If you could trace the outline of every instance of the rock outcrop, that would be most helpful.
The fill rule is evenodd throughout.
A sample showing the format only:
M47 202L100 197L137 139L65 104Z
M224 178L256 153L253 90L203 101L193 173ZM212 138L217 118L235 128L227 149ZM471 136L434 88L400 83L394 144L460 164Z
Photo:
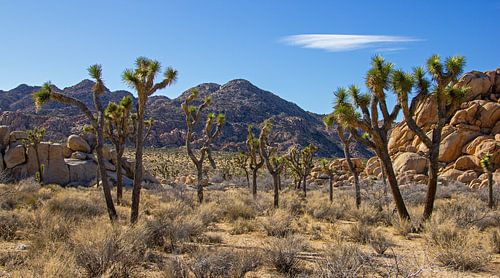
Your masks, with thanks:
M96 144L95 136L88 134L82 136L76 135L69 136L65 144L42 142L39 144L36 152L34 147L25 147L27 144L22 144L22 140L27 138L25 131L10 131L9 126L0 126L0 170L8 172L13 178L17 180L32 176L38 171L38 166L36 153L38 153L38 159L43 166L42 176L44 183L58 184L64 186L82 186L87 187L96 184L97 166L97 161L93 153ZM105 166L108 172L108 178L111 184L115 184L117 179L115 171L116 157L114 150L106 146L104 148ZM125 186L131 186L134 172L134 160L123 160L123 182ZM145 184L158 184L161 182L145 170L144 177Z
M443 129L439 156L440 166L440 180L454 180L467 184L472 187L486 186L486 174L484 176L480 161L486 153L492 154L491 162L496 170L494 174L494 182L500 184L500 68L495 71L481 72L475 71L464 74L455 86L468 87L468 92L463 102L457 111L455 111L450 121ZM415 175L419 180L426 181L421 175L427 175L427 164L426 160L428 149L415 134L408 127L404 121L395 126L390 134L389 149L398 178L403 182L412 180ZM436 103L430 97L418 105L415 116L416 123L430 136L432 127L436 122L437 118L434 112ZM376 159L369 159L365 172L369 175L378 175ZM409 175L413 178L406 179Z

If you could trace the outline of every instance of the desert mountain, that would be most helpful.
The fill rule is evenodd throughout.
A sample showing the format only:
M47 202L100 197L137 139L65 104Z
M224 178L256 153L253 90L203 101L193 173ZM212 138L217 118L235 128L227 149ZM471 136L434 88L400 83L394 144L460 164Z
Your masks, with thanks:
M305 111L295 104L285 100L270 92L258 88L245 79L235 79L223 85L212 83L201 84L184 92L174 99L170 99L164 96L154 96L149 99L147 115L156 119L147 143L151 147L175 147L183 145L185 124L180 105L193 89L197 89L201 98L212 95L212 104L208 112L222 113L226 114L226 123L223 130L223 136L215 143L219 149L235 151L244 149L247 132L247 125L252 124L257 127L266 119L271 118L273 123L274 141L280 143L280 147L284 150L293 144L306 145L312 143L319 147L319 154L325 156L342 156L343 152L338 138L334 131L326 131L323 126L322 115L312 113ZM47 139L55 141L64 141L67 136L73 133L78 133L81 126L87 123L86 119L77 109L52 102L39 112L35 112L31 94L40 87L23 84L9 91L0 91L0 124L8 125L14 130L22 130L37 127L44 127L47 131ZM84 80L73 86L61 89L54 86L54 89L79 99L92 107L92 96L90 92L94 83L89 80ZM124 96L133 94L126 91L111 91L107 88L102 101L106 104L110 101L118 101ZM367 157L371 153L364 147L358 144L354 150L357 156Z

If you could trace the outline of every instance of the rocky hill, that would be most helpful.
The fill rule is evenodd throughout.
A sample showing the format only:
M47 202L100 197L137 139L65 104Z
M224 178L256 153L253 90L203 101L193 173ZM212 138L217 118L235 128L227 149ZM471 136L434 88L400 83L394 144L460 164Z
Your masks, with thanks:
M312 113L305 111L295 104L285 100L269 92L258 88L245 79L235 79L223 85L212 83L201 84L195 87L202 98L211 94L213 103L208 112L225 113L227 122L223 130L223 134L216 144L219 149L235 151L243 149L247 133L246 129L248 124L259 126L266 118L271 118L273 122L274 140L278 142L283 150L294 144L305 145L312 143L319 147L319 154L323 156L342 156L343 152L337 136L334 131L325 131L322 122L322 115ZM53 141L64 141L66 137L73 133L78 133L82 125L87 123L85 117L76 109L55 103L51 103L35 114L34 106L30 95L40 87L30 86L24 84L8 91L0 91L0 124L8 125L14 130L30 129L36 126L43 127L47 130L46 136ZM183 114L180 108L181 103L191 91L191 88L173 100L163 96L154 96L149 99L147 114L156 120L147 142L148 146L161 147L177 147L183 145L185 124ZM84 80L73 86L61 89L54 86L54 89L79 99L91 106L92 100L90 91L94 83L89 80ZM111 101L119 101L122 97L132 93L125 91L111 91L107 89L102 99L104 103ZM357 156L364 157L370 156L370 152L364 146L358 145L353 149Z

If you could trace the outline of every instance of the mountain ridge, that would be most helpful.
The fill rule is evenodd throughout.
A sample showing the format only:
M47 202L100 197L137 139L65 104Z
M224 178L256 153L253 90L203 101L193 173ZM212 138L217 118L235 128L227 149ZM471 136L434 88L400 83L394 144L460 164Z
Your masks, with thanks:
M183 145L185 124L184 116L180 106L193 89L198 89L200 100L209 95L212 99L212 104L206 112L225 113L226 121L221 138L215 144L219 150L235 151L244 150L247 131L247 125L252 124L257 127L266 119L270 118L273 122L274 138L283 152L289 146L297 144L303 146L312 143L319 147L319 156L342 156L343 152L337 134L332 130L325 130L321 121L322 115L304 110L294 103L284 99L268 91L259 88L246 79L233 79L222 85L215 83L202 83L183 92L177 97L171 99L162 95L151 96L148 100L146 115L155 119L155 124L147 141L147 146L158 147L177 147ZM30 95L41 87L21 84L15 88L8 91L0 91L0 124L11 125L13 129L27 129L39 126L46 128L47 139L56 141L61 140L72 133L78 133L86 121L82 113L75 108L52 102L48 104L40 111L36 112ZM93 109L91 89L95 82L85 79L76 84L60 89L55 84L53 89L81 100ZM106 105L110 101L118 102L124 96L134 97L130 92L123 90L111 91L107 87L101 101ZM353 149L356 154L362 157L367 157L371 154L364 146L356 145ZM203 123L194 130L200 132Z

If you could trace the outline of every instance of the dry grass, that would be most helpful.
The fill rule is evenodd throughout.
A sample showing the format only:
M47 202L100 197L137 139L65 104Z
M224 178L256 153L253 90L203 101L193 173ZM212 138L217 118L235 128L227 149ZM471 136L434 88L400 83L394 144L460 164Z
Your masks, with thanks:
M309 191L306 199L289 187L288 179L283 179L283 189L280 195L280 210L273 207L269 176L260 173L258 197L254 199L244 183L240 171L231 168L231 162L225 162L225 177L218 189L205 190L206 203L197 204L195 191L187 185L176 185L168 189L143 190L141 204L141 219L135 227L128 226L130 192L126 189L123 204L117 208L121 220L115 226L110 225L100 188L82 189L66 189L51 185L40 187L31 179L16 184L0 185L0 276L23 277L279 277L287 276L338 277L417 277L421 275L429 277L446 277L467 276L471 270L485 276L495 274L493 260L500 261L498 240L499 212L487 209L480 195L455 185L439 189L433 220L420 233L412 233L416 224L399 221L393 211L394 206L378 182L362 182L362 207L355 209L353 187L335 188L333 202L328 201L328 191L323 187ZM426 187L416 187L403 189L413 219L418 219L422 208L421 197ZM174 161L182 155L173 154L168 165L182 170L160 168L168 180L185 173L186 165ZM154 158L159 159L166 153L160 153ZM221 174L208 171L209 176Z

